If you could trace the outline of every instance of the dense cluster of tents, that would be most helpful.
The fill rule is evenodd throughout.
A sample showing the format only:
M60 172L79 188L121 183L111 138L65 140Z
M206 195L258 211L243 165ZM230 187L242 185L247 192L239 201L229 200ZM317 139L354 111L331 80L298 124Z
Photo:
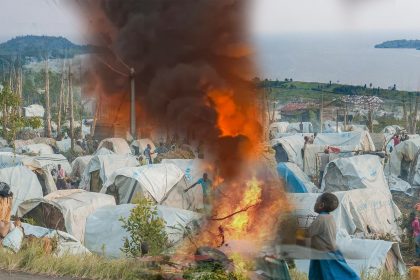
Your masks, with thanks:
M295 208L293 213L298 228L307 229L317 215L313 209L317 197L324 192L334 193L340 201L339 207L331 213L334 217L338 229L337 242L339 247L350 266L360 274L378 271L383 269L404 274L406 270L400 251L398 242L403 232L398 222L401 218L401 212L393 200L392 192L403 192L408 195L412 195L412 189L420 184L420 136L412 135L395 147L391 138L396 132L396 127L386 127L382 133L372 134L365 130L335 133L297 133L293 135L286 135L271 140L271 145L276 152L277 170L283 182L289 198ZM296 261L297 270L308 272L311 253L308 248L285 245L278 250ZM305 143L304 136L312 140Z
M205 166L201 159L167 159L158 164L143 165L135 155L141 154L148 144L153 143L148 139L136 140L130 146L126 140L118 138L105 139L100 142L95 154L77 157L71 164L63 154L57 153L57 143L44 138L36 143L32 141L17 141L15 150L5 147L0 149L0 181L6 183L13 194L13 200L10 211L12 216L17 217L22 221L23 231L17 227L12 227L9 233L2 241L2 246L17 252L20 248L24 236L55 238L58 240L57 255L98 253L110 257L124 257L121 250L123 239L129 235L122 226L121 217L128 217L134 207L133 201L135 197L146 197L156 204L158 216L165 221L165 228L171 245L174 246L184 238L185 233L200 224L203 217L200 213L203 206L203 194L201 188L195 188L190 192L183 192L205 172ZM57 190L55 173L59 164L63 168L67 176L74 183L70 188Z

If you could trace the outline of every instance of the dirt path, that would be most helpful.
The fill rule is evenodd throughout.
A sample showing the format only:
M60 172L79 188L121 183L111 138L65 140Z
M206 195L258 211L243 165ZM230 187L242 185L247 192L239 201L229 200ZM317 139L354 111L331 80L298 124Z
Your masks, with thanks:
M54 277L40 276L23 273L18 272L0 271L0 279L3 280L57 280L76 280L78 279L74 279L63 277L65 278L58 277Z

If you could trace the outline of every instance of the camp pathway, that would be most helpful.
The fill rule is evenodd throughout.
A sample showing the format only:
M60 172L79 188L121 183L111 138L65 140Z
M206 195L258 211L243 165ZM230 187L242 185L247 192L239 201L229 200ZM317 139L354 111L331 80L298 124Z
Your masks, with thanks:
M0 280L77 280L79 279L73 278L63 277L43 276L27 274L28 273L14 272L4 271L0 270Z

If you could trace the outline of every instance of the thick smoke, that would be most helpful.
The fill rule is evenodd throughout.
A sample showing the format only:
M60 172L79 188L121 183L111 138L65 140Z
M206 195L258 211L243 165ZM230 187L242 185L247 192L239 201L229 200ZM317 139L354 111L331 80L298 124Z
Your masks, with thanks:
M257 117L256 100L250 79L255 76L245 32L247 0L104 0L78 2L89 19L96 44L109 48L95 62L91 72L88 77L90 88L95 90L100 94L111 98L110 112L118 110L119 106L113 101L121 98L123 114L117 111L117 116L125 115L128 120L129 77L117 73L113 70L128 74L128 69L124 64L135 69L136 93L139 109L138 126L143 129L146 123L153 124L162 129L174 130L182 137L191 137L206 144L220 165L220 175L224 178L232 177L238 173L239 163L246 152L252 148L251 142L259 139L260 129L256 122Z

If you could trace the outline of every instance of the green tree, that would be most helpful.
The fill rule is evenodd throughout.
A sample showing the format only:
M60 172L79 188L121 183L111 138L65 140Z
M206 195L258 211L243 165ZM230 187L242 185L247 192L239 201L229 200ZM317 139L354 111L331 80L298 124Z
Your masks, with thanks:
M122 250L127 256L132 257L142 256L146 254L157 255L161 253L169 244L168 237L165 231L165 221L158 216L157 209L153 204L153 202L145 198L140 198L136 207L132 210L128 219L121 218L120 220L123 224L123 228L129 233L130 237L124 239L124 244Z
M9 141L12 141L16 139L16 135L19 130L25 127L38 128L41 126L41 121L37 118L26 118L19 116L19 112L21 104L21 100L17 93L13 92L8 86L4 86L0 93L0 103L2 115L1 121L2 129L2 134L5 139Z

